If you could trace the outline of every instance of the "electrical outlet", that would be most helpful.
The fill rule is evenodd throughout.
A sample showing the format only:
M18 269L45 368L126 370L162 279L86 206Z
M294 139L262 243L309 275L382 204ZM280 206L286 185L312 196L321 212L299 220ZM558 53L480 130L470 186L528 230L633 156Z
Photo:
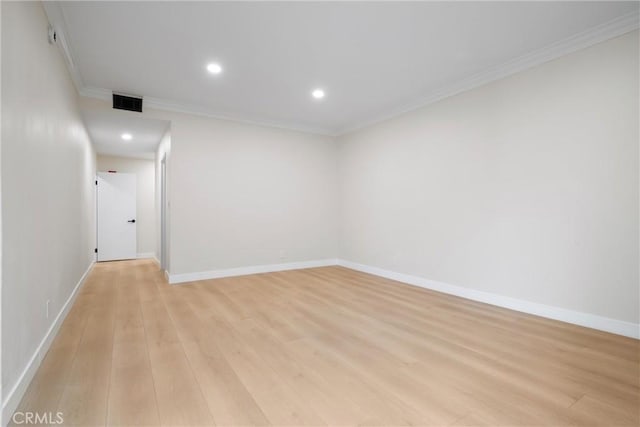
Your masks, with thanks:
M283 261L287 258L287 254L285 250L280 250L280 260Z
M46 317L48 320L49 316L49 308L50 300L47 300L46 303Z

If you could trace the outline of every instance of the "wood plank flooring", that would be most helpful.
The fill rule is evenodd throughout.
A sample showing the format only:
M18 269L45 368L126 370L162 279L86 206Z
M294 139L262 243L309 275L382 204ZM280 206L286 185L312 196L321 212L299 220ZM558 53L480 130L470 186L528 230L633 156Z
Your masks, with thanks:
M532 316L421 289L339 267L328 267L195 282L176 286L168 286L156 264L148 260L96 264L17 410L63 413L65 425L96 426L100 425L343 426L362 425L501 426L639 426L640 341Z

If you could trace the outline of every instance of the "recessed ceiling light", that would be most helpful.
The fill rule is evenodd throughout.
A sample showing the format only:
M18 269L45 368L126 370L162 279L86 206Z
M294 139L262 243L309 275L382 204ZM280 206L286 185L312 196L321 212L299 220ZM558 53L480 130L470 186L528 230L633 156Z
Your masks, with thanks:
M132 139L132 135L129 133L123 133L121 136L122 139L126 141L130 141Z
M316 99L321 99L325 97L325 93L324 90L320 89L316 89L312 91L312 96Z
M222 68L219 64L215 63L209 63L206 68L207 68L207 71L212 74L219 74L222 72Z

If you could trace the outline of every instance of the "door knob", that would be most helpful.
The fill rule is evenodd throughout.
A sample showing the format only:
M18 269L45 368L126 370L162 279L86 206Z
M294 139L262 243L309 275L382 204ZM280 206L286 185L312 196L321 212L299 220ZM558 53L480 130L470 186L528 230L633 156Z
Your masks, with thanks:
M126 221L130 223L134 223L137 221L134 219Z

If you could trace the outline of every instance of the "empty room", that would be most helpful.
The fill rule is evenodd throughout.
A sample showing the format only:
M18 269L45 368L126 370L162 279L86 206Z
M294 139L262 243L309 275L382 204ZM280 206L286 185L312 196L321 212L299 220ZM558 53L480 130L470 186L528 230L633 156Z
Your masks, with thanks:
M1 1L0 277L2 425L140 426L640 426L640 1L202 1Z

